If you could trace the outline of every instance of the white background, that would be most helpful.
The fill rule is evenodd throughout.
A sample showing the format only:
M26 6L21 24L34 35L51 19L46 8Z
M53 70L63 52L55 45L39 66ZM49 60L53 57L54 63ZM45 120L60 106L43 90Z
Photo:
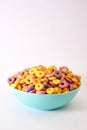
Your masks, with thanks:
M87 0L0 0L0 87L0 129L5 130L9 129L9 130L13 129L20 130L18 129L29 130L59 130L57 129L64 130L83 130L81 129L87 130L87 80L87 38ZM81 88L79 92L75 98L69 105L64 108L58 110L52 111L39 111L30 109L26 107L16 100L16 99L9 90L7 82L7 78L12 74L26 67L30 67L33 65L38 65L40 64L48 66L52 64L59 66L65 65L69 67L73 72L82 76L82 81Z

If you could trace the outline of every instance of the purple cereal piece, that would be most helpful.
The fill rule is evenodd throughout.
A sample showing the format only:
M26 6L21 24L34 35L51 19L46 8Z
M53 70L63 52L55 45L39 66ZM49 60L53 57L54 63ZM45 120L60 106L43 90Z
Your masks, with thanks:
M33 84L29 84L31 85L26 86L25 91L28 92L34 89L34 85Z
M61 78L62 77L62 73L56 70L56 71L53 72L54 76L57 78Z
M69 83L65 80L64 80L60 83L62 84L59 84L60 89L61 88L65 88L69 87Z
M29 93L36 93L36 90L34 89L32 90L30 90Z

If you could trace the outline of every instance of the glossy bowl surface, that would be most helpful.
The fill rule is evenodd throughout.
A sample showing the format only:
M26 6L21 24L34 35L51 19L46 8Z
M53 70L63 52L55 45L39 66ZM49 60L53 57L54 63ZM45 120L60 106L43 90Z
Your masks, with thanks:
M16 97L19 101L25 105L27 105L29 107L42 110L50 110L59 108L64 106L68 104L76 95L79 90L79 88L76 89L72 91L66 93L58 94L50 94L52 95L46 94L41 95L43 94L37 94L25 92L18 90L14 88L10 87L10 89L12 92Z

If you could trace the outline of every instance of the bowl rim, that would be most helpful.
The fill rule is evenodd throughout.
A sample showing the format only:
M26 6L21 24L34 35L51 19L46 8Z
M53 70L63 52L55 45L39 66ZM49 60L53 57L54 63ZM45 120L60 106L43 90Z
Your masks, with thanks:
M55 94L40 94L27 92L22 91L17 89L10 86L10 89L12 89L18 92L30 95L34 95L45 96L52 96L65 95L72 93L79 90L80 88L80 86L77 88L71 91L63 93Z

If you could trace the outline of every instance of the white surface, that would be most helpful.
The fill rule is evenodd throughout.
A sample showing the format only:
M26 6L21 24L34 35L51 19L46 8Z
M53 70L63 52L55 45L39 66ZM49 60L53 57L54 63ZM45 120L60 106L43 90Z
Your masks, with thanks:
M57 129L64 130L83 130L81 129L87 130L87 80L86 82L87 76L87 64L86 60L87 54L87 1L85 0L59 0L36 0L38 1L32 0L21 0L17 0L13 1L9 0L0 0L0 60L1 58L0 67L0 82L1 86L0 91L0 129L5 130L9 129L9 130L13 129L32 130L59 130ZM16 100L9 90L7 82L7 78L12 74L24 68L25 67L29 67L33 65L40 65L38 64L49 65L54 64L59 66L64 65L68 66L74 73L81 74L82 78L82 83L81 88L75 99L66 107L55 111L41 111L33 110L24 106Z

